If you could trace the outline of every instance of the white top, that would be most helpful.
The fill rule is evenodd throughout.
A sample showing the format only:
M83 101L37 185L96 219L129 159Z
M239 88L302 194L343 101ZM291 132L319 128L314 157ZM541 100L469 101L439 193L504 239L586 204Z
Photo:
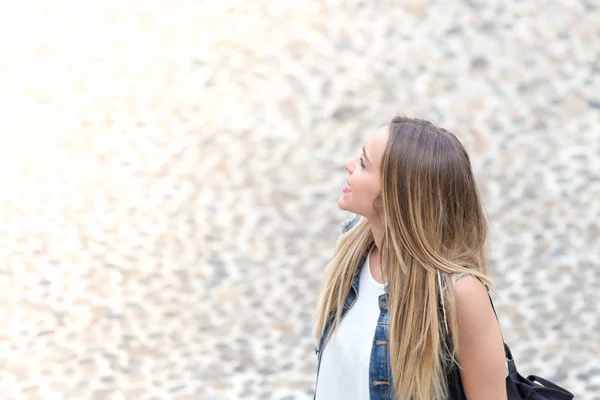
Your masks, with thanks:
M350 400L362 400L369 399L369 366L375 331L380 312L379 305L379 296L385 293L384 285L376 282L371 273L369 261L370 251L360 273L359 294L354 304L341 321L325 345L321 357L321 363L317 380L316 399L321 400L339 399Z

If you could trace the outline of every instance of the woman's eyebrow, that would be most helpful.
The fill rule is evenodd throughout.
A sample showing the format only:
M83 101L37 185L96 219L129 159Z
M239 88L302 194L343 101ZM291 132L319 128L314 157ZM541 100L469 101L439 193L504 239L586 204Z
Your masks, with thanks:
M370 165L371 163L366 153L364 146L362 147L363 153L364 154L366 159L369 163Z

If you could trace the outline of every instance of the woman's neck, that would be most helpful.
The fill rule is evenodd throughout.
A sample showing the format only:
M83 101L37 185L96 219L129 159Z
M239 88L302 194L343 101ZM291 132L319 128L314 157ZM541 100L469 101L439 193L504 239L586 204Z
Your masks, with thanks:
M380 269L381 278L386 277L386 267L384 262L381 256L383 248L383 226L380 221L373 221L369 220L371 229L374 239L374 246L372 252L373 260L376 260L377 267Z
M370 226L373 237L375 242L375 246L378 250L382 250L383 248L383 235L384 231L382 223L378 220L374 221L374 220L369 219Z

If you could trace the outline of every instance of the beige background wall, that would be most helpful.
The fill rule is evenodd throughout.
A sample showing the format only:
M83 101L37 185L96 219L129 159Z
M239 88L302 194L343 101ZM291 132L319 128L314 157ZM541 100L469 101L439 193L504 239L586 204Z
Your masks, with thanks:
M500 296L497 305L506 338L523 373L536 373L570 388L583 399L600 398L600 296L600 12L593 1L299 1L151 1L55 2L34 0L0 3L0 396L9 399L311 399L316 365L310 333L317 287L345 215L336 205L346 175L341 162L357 153L365 136L398 113L432 119L458 134L470 152L490 218L491 265Z

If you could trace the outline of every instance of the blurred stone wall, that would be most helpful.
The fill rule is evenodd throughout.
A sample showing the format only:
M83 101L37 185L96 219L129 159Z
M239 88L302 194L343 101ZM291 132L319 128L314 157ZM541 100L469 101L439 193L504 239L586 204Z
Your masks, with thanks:
M318 285L345 216L335 203L345 183L344 160L357 154L365 137L397 114L429 118L458 134L470 153L490 220L491 265L500 298L496 302L505 337L523 374L539 374L572 390L580 399L600 398L600 280L600 11L593 1L282 1L121 0L90 2L32 0L0 4L0 348L0 392L5 399L312 399L316 365L311 331Z

